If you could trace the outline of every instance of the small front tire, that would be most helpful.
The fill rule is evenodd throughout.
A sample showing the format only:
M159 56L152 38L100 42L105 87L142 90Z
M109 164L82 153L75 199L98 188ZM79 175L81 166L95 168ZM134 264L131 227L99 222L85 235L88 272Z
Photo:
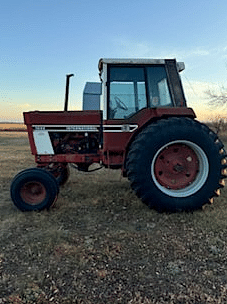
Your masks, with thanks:
M15 176L11 184L10 192L12 200L16 207L23 211L32 211L36 210L39 211L44 209L48 209L56 201L59 192L59 188L58 184L56 180L52 175L52 174L40 168L31 168L20 172Z

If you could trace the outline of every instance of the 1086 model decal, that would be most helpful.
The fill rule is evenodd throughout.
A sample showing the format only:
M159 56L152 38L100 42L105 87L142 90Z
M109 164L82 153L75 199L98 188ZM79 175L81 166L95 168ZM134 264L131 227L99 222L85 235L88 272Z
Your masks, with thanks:
M69 131L86 132L98 132L100 126L98 125L64 125L66 126L58 125L33 125L33 129L36 130L45 130L53 132L58 131L62 132Z
M98 132L100 128L100 125L67 125L63 126L55 125L33 125L33 130L38 130L54 132L67 132L65 131L72 132ZM131 132L135 131L138 127L138 125L136 124L123 124L121 125L104 125L103 128L103 132Z

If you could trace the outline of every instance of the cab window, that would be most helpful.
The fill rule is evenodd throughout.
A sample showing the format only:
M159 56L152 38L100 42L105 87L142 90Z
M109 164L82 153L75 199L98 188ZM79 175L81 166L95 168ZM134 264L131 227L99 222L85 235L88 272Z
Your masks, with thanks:
M166 71L164 66L155 66L151 67L147 67L147 82L149 94L149 106L152 107L159 107L170 106L172 105L172 101L167 81L167 76Z
M108 119L125 119L144 108L168 107L173 105L172 99L170 94L165 66L157 65L152 66L130 67L110 66L108 73L108 98L109 102L108 107Z
M135 113L141 109L147 107L146 94L145 84L144 67L111 67L109 71L109 102L108 115L109 119L124 119Z

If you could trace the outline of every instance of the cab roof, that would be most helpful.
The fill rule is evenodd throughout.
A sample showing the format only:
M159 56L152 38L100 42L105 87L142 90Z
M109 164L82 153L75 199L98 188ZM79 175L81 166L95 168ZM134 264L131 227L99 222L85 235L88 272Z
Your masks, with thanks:
M118 58L120 59L114 58L101 58L98 65L99 71L102 71L103 67L103 64L117 64L117 65L122 64L126 64L134 65L132 64L145 65L161 65L165 64L165 59L130 59ZM185 69L185 65L184 62L177 62L176 61L178 73L184 70Z

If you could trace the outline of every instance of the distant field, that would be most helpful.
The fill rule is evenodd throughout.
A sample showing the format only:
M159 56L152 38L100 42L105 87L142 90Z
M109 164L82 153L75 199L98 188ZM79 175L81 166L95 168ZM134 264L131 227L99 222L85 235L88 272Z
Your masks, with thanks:
M3 130L19 130L26 129L26 126L22 123L1 123L0 121L0 131Z

